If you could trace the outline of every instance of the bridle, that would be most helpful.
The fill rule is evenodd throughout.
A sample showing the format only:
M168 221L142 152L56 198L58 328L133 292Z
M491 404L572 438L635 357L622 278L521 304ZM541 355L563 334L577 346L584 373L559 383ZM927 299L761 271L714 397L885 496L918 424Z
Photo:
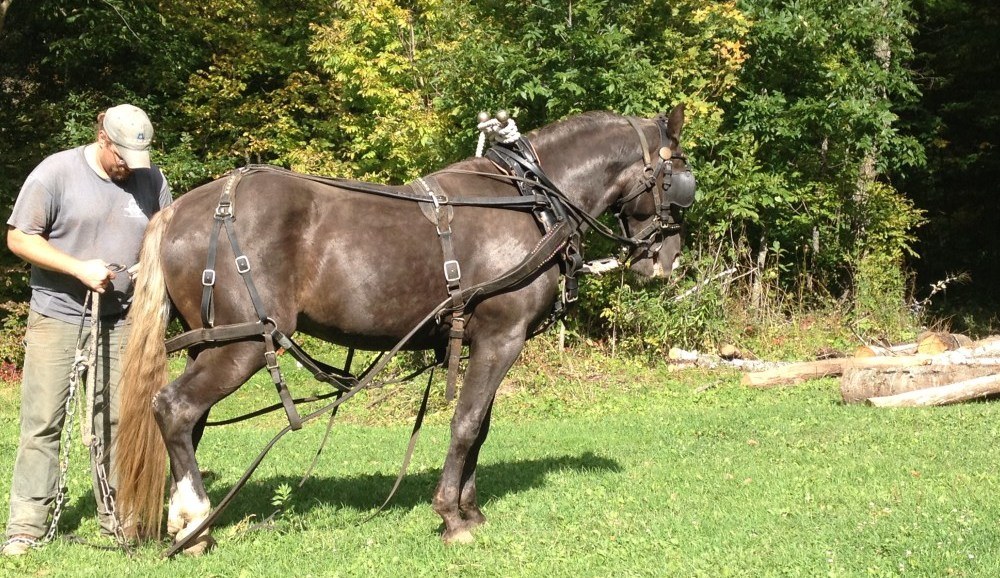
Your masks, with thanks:
M569 217L577 224L585 222L598 233L614 241L647 253L652 252L652 247L664 238L681 232L684 212L695 200L695 179L685 154L669 146L668 119L662 113L653 119L658 129L659 141L655 166L651 157L648 139L636 118L625 117L639 137L644 165L642 174L630 190L612 205L611 209L619 223L621 234L616 233L571 200L545 175L529 142L523 136L515 143L496 145L486 152L486 156L505 172L525 197L533 192L547 197L560 218ZM645 194L652 194L655 211L650 223L634 234L629 227L625 210L629 204L637 201ZM674 161L681 161L684 169L674 170ZM450 170L456 172L482 174L477 172Z
M656 165L653 165L645 133L633 117L625 117L639 137L644 163L643 174L630 191L615 203L613 210L622 231L621 241L648 252L655 243L666 237L680 233L682 229L684 211L692 205L694 201L696 183L686 155L668 146L668 120L662 115L658 115L654 120L658 128L660 145L657 149ZM645 194L652 194L655 211L650 223L637 232L631 232L624 210L629 203L637 202ZM682 161L684 168L679 171L674 171L674 161Z

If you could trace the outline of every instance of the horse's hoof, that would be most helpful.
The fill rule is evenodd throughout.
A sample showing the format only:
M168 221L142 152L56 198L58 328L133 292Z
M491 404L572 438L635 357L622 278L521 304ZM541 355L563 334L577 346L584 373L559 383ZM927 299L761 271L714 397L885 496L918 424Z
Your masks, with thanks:
M472 510L467 512L463 512L463 519L470 528L474 528L482 525L486 523L487 519L479 510Z
M451 533L447 533L443 536L443 540L447 545L458 544L470 544L474 543L475 539L471 531L467 529L462 529Z
M184 549L184 553L187 555L197 557L207 553L216 546L216 542L211 535L205 534L194 540L189 546Z

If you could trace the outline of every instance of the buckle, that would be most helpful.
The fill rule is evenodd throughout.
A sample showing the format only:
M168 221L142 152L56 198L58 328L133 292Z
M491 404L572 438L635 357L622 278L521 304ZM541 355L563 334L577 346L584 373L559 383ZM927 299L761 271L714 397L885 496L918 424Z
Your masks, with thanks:
M460 266L457 260L449 260L444 262L444 272L445 278L448 283L455 283L461 280L461 273Z
M272 351L265 351L264 355L266 368L270 371L280 368L277 358L276 352Z
M232 202L223 200L219 202L215 212L215 217L218 219L224 219L232 216Z
M235 262L238 273L242 275L247 273L251 270L249 259L245 255L241 255L235 259Z
M216 273L214 269L204 269L202 276L202 285L207 287L215 285Z

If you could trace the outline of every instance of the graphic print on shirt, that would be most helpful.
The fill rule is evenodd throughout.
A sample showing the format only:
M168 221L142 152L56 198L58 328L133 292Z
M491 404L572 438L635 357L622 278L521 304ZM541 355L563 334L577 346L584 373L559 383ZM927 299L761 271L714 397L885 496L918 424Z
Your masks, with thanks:
M141 218L145 219L146 216L133 197L130 197L125 207L124 206L123 216L130 218Z

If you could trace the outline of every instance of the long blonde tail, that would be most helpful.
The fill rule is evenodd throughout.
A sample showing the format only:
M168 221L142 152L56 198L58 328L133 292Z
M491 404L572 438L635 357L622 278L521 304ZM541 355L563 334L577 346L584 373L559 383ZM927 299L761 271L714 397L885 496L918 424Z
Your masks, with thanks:
M128 318L131 327L124 357L121 383L120 417L116 440L116 458L117 486L116 507L121 523L135 530L140 538L159 538L163 512L166 460L166 450L153 413L153 396L167 383L168 375L164 338L169 315L169 308L160 249L163 236L173 213L173 207L167 207L154 216L147 229L140 253L140 269Z

